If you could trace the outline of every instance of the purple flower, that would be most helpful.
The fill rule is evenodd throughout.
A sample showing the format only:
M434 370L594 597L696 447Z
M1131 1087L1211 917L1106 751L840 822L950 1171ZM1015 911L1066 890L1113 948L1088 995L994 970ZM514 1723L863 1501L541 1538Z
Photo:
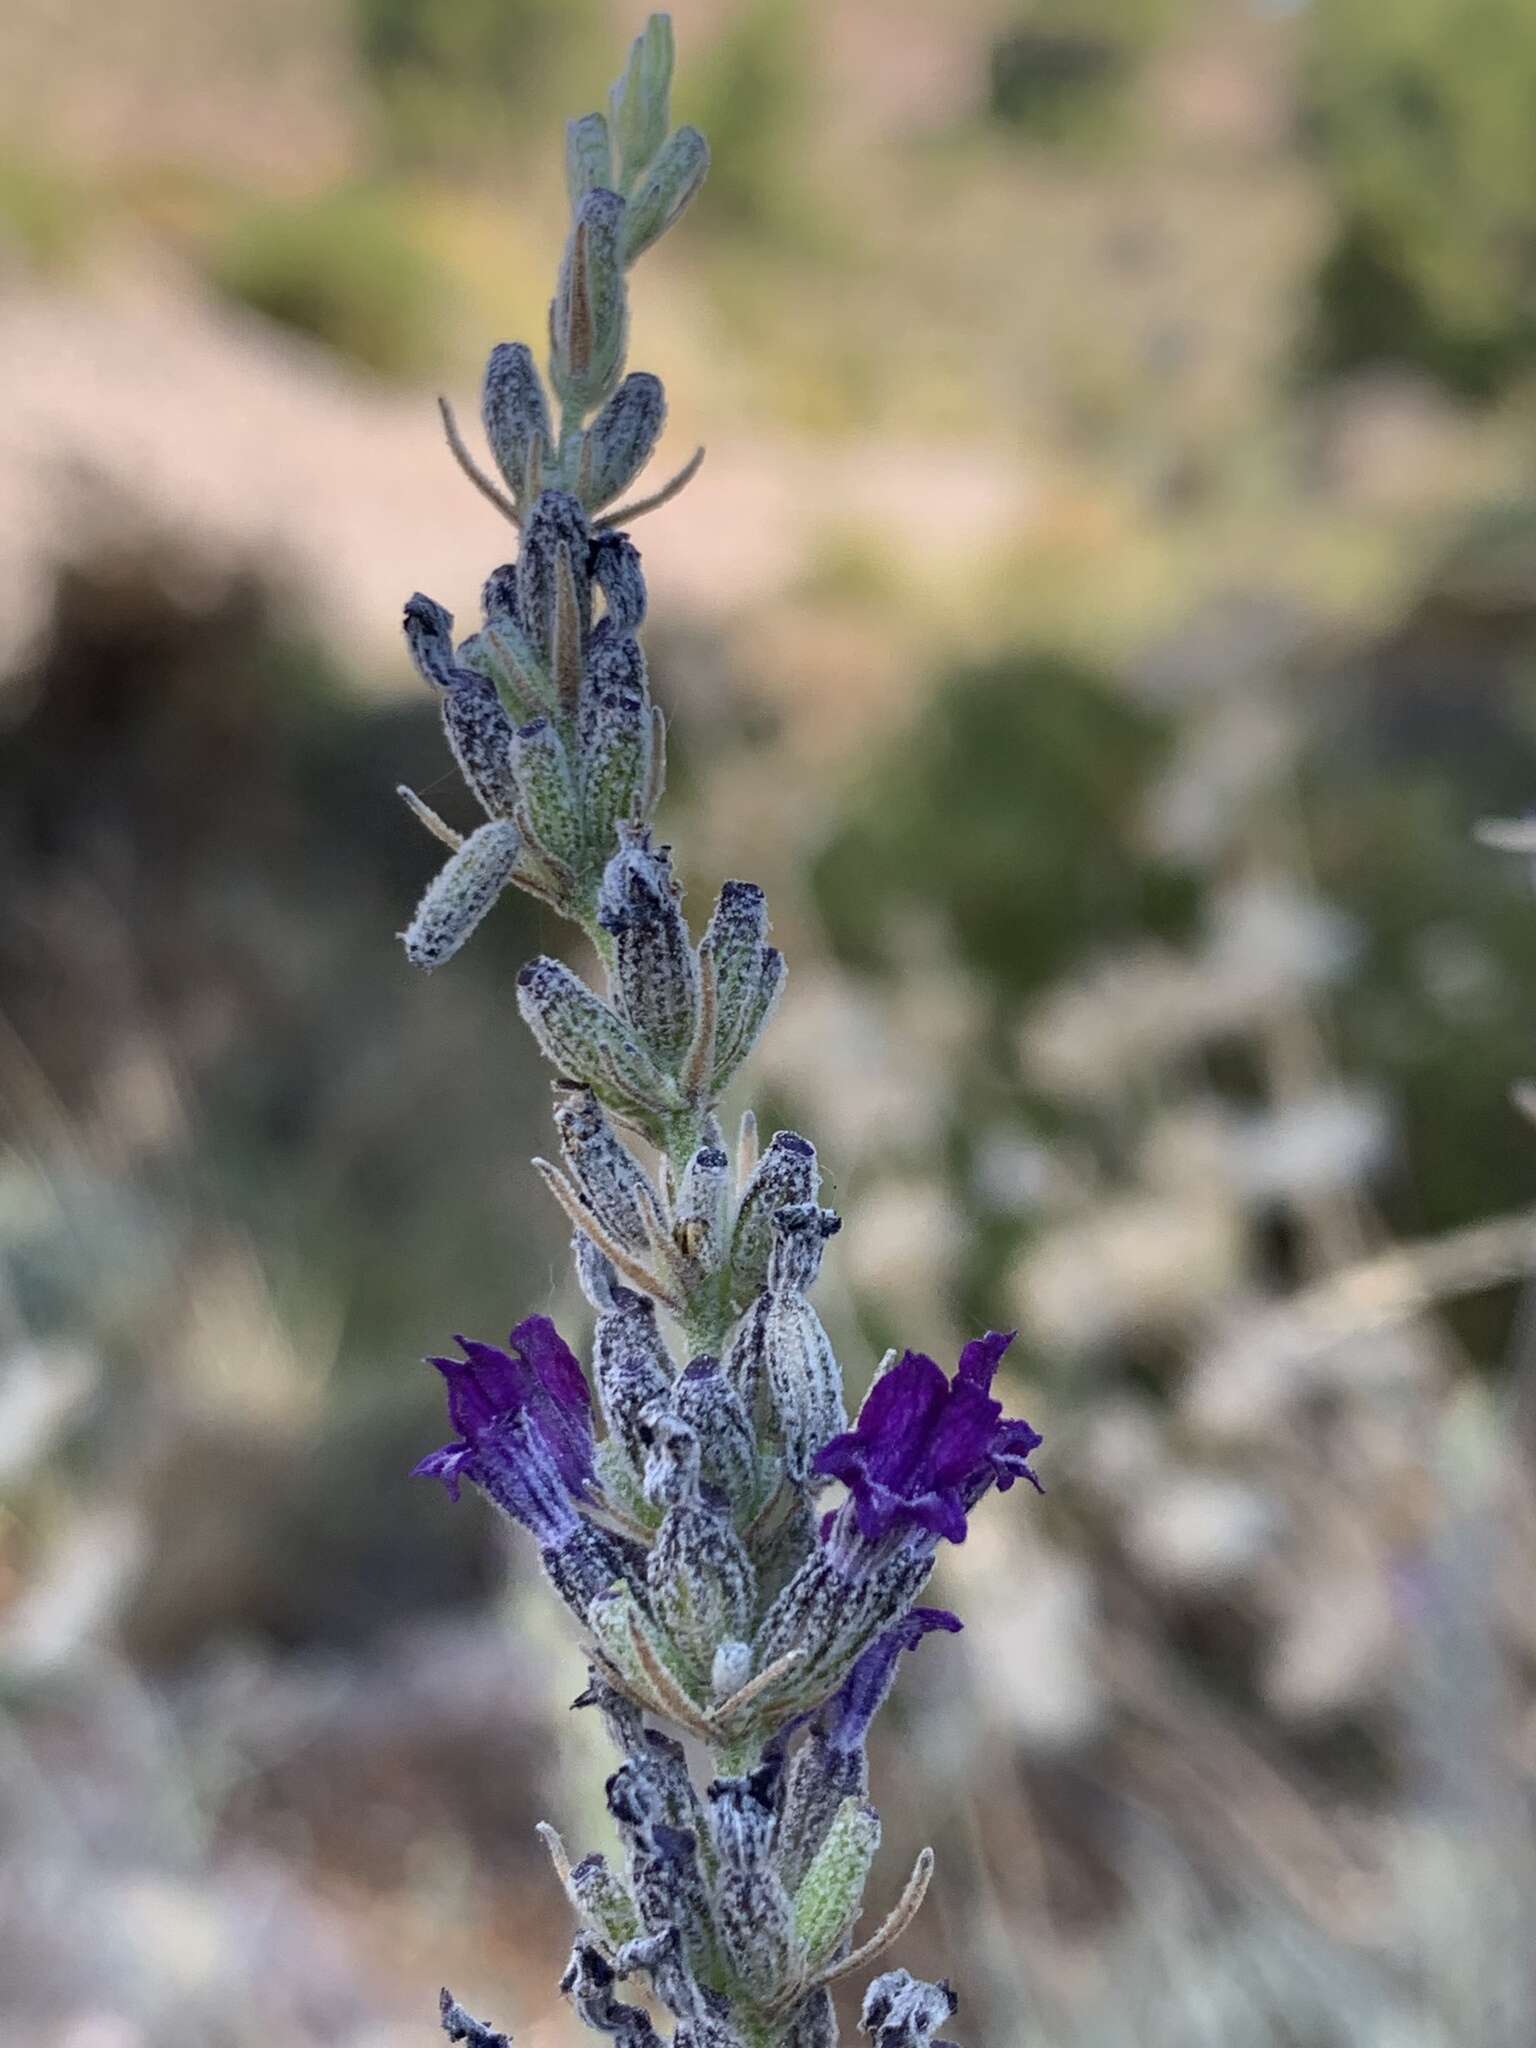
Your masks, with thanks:
M594 1439L590 1393L580 1364L547 1316L525 1318L510 1334L508 1351L458 1336L465 1358L435 1357L430 1360L446 1381L450 1419L459 1437L420 1460L412 1475L438 1477L454 1500L465 1477L482 1488L497 1504L531 1529L545 1548L560 1544L580 1522L573 1504L587 1495L594 1476Z
M999 1362L1016 1334L993 1332L966 1345L952 1380L927 1356L909 1351L871 1385L853 1429L832 1438L815 1457L814 1473L843 1480L852 1498L837 1520L846 1526L850 1508L859 1537L872 1544L904 1525L956 1543L965 1540L968 1511L994 1483L1004 1491L1020 1477L1040 1486L1026 1460L1042 1439L1024 1420L1006 1419L989 1390Z
M842 1685L823 1709L819 1726L829 1749L849 1754L862 1748L871 1724L890 1689L901 1654L912 1649L931 1631L959 1632L963 1626L958 1617L946 1610L914 1607L900 1622L885 1630L857 1660Z

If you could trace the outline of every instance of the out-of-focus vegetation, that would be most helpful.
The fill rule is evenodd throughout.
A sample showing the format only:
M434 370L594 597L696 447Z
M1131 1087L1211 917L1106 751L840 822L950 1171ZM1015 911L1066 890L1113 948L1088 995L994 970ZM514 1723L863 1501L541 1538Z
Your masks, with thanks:
M562 95L580 91L575 60L594 48L593 30L602 12L591 0L442 0L355 0L357 47L364 78L376 103L381 148L417 165L461 168L478 158L506 161L508 140L526 141L539 109L562 103Z
M402 200L386 191L348 190L243 209L218 237L209 257L209 276L218 289L265 318L316 340L372 370L397 376L420 375L436 360L452 307L442 269L402 223Z
M717 229L728 235L762 238L801 224L810 200L796 167L806 130L813 118L814 18L803 0L747 0L728 21L711 54L685 82L680 104L711 140L710 211Z
M79 246L89 215L89 203L73 181L58 166L43 166L25 153L0 154L0 260L50 270L66 262Z
M1529 1308L1536 1146L1509 1093L1534 1067L1536 905L1524 864L1472 840L1477 820L1536 800L1536 486L1529 472L1532 14L1511 0L1107 5L704 0L682 13L680 113L709 129L716 171L634 314L635 361L666 373L678 443L711 447L691 490L645 526L655 686L672 719L671 810L696 906L724 873L764 879L793 972L756 1101L816 1138L846 1222L823 1286L854 1394L887 1342L944 1353L977 1324L1019 1323L1015 1404L1046 1430L1044 1503L1006 1501L945 1568L968 1635L909 1660L876 1776L893 1866L936 1831L941 1878L904 1959L957 1976L970 2048L1509 2048L1530 2030L1532 1527ZM108 0L84 0L70 63L43 13L0 27L10 148L0 175L0 340L12 391L0 481L0 982L0 1830L23 1851L0 1905L0 2022L52 2048L391 2048L420 2038L442 1978L523 2040L564 2039L553 1991L565 1916L528 1833L542 1810L588 1836L560 1767L581 1659L524 1593L522 1554L402 1476L441 1425L419 1354L564 1301L561 1234L523 1163L548 1143L544 1090L507 993L518 962L564 935L506 908L440 977L411 978L392 939L435 861L392 787L441 800L441 741L392 639L396 603L419 581L466 617L507 539L446 464L431 399L441 385L469 425L482 350L543 320L562 118L589 105L636 13L594 0L253 0L236 21L164 0L128 35Z
M935 914L954 938L959 958L1009 1005L1038 990L1080 958L1084 930L1101 938L1177 931L1188 924L1188 890L1177 877L1160 874L1135 858L1138 806L1168 738L1164 721L1071 657L1024 653L943 680L911 729L874 765L844 830L818 851L815 874L819 906L841 955L865 969L902 956L904 905Z
M1083 6L1074 0L1033 0L993 39L989 68L989 112L999 122L1031 140L1048 143L1101 139L1114 116L1125 111L1142 60L1166 40L1184 0L1125 0L1120 6L1099 0Z
M1531 369L1536 348L1536 53L1524 0L1401 0L1389 7L1362 0L1325 0L1309 9L1305 83L1308 130L1336 216L1334 238L1319 273L1315 348L1319 367L1330 372L1384 359L1414 364L1467 397L1487 397Z

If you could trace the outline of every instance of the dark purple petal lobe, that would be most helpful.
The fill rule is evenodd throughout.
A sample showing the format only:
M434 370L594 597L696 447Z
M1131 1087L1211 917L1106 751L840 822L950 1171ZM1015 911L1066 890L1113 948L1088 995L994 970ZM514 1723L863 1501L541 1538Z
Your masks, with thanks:
M924 1636L935 1629L955 1633L963 1626L957 1617L945 1610L917 1608L881 1634L859 1658L825 1712L824 1731L830 1747L848 1752L861 1744L890 1687L901 1653L915 1648Z
M412 1468L409 1476L425 1476L438 1478L443 1484L451 1500L459 1500L461 1476L471 1476L466 1469L473 1455L466 1444L449 1444L427 1454Z
M983 1393L989 1393L998 1364L1015 1339L1017 1332L994 1332L968 1342L962 1350L956 1373L956 1379L977 1385Z

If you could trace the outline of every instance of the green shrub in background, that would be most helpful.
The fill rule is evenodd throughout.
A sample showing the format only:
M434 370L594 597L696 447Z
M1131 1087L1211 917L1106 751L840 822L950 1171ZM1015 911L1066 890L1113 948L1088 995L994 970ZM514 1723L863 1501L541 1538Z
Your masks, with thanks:
M1302 777L1308 840L1316 885L1354 919L1367 940L1355 973L1339 996L1335 1014L1341 1060L1353 1071L1380 1079L1397 1102L1404 1169L1387 1201L1404 1232L1437 1231L1527 1203L1536 1195L1536 1152L1512 1120L1508 1088L1532 1071L1530 991L1536 980L1536 916L1527 871L1472 840L1479 818L1523 814L1536 790L1536 509L1527 504L1475 518L1430 572L1401 620L1359 658L1344 687L1319 692L1317 735Z
M1026 8L1013 10L1009 24L995 36L990 50L986 105L991 119L1031 140L1048 143L1098 138L1123 110L1125 97L1149 51L1172 30L1182 10L1182 0L1035 0Z
M945 1170L968 1223L950 1305L958 1314L997 1294L1019 1246L1019 1224L973 1200L972 1134L1022 1107L1013 1039L1024 1006L1099 953L1144 937L1177 940L1190 929L1198 900L1195 880L1147 861L1136 849L1143 802L1174 735L1169 720L1133 702L1109 676L1059 651L1020 650L951 675L940 683L917 721L862 777L843 827L819 854L811 876L815 899L834 952L855 972L899 976L907 966L898 939L913 910L928 911L947 935L978 996L978 1035L956 1078ZM1035 1100L1028 1107L1036 1130L1057 1130L1063 1121L1055 1104ZM871 1341L883 1346L899 1338L866 1303Z
M1304 737L1295 792L1299 891L1344 916L1360 947L1323 1007L1340 1082L1378 1087L1393 1107L1396 1149L1373 1194L1391 1230L1406 1237L1442 1232L1536 1200L1536 1151L1517 1136L1508 1089L1532 1069L1529 992L1536 975L1536 916L1526 875L1472 840L1478 819L1524 812L1536 787L1536 512L1474 523L1383 638L1296 679ZM1151 713L1112 681L1059 655L1025 651L941 682L916 726L863 776L842 828L814 866L815 896L835 952L857 972L898 975L905 964L884 942L914 904L931 909L987 1007L960 1093L950 1161L957 1199L969 1203L964 1132L1006 1103L1035 1130L1072 1135L1079 1113L1021 1083L1011 1042L1032 999L1141 939L1166 940L1191 958L1230 869L1175 867L1144 851L1144 807L1178 734L1178 712ZM1265 1091L1250 1048L1234 1038L1193 1055L1187 1087L1250 1111ZM1019 1242L1019 1225L971 1214L965 1302L997 1289ZM1493 1295L1457 1310L1454 1319L1482 1356L1495 1355L1508 1302Z
M875 969L883 964L880 937L903 900L923 901L940 913L966 963L1008 1003L1047 986L1080 959L1084 945L1140 932L1169 933L1183 928L1189 901L1183 882L1138 860L1132 847L1142 794L1165 746L1165 727L1092 670L1062 654L1026 651L950 677L883 765L876 764L845 827L817 859L813 886L833 944L849 964Z
M383 374L407 377L420 373L433 361L445 284L437 264L402 227L402 208L387 196L348 188L326 195L262 204L240 214L213 245L208 260L210 279L227 296Z
M1315 322L1308 349L1311 365L1324 374L1382 359L1410 362L1468 398L1491 397L1536 361L1536 9L1523 0L1319 0L1307 15L1305 85L1307 130L1337 215L1336 235L1318 277Z

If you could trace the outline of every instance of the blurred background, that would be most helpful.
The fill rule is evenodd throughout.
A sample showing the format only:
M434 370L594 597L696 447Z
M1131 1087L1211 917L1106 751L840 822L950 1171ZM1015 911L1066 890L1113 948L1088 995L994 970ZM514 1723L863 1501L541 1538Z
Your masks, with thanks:
M847 1222L819 1294L856 1395L888 1342L951 1356L964 1333L1017 1322L1010 1404L1044 1429L1047 1499L992 1502L936 1589L968 1625L910 1660L874 1764L887 1835L874 1913L930 1838L941 1875L900 1960L957 1978L969 2048L1526 2048L1536 2033L1536 1295L1536 1136L1511 1096L1536 1059L1536 909L1526 865L1472 835L1536 799L1536 13L1516 0L677 0L680 114L709 131L717 166L686 226L637 272L631 363L665 376L674 420L658 475L707 443L700 480L639 530L652 585L652 679L674 722L669 809L698 916L722 873L766 882L793 979L754 1079L759 1114L814 1136ZM404 1477L443 1429L421 1353L549 1307L578 1332L560 1226L525 1164L545 1143L546 1081L508 993L518 962L564 935L515 903L431 983L409 973L393 937L440 856L393 797L402 779L467 823L429 704L397 642L400 600L419 585L466 616L508 537L443 450L432 394L469 416L490 343L539 333L563 221L560 124L596 101L644 13L635 0L12 0L0 41L0 2034L30 2048L399 2048L432 2040L439 1982L532 2048L576 2038L554 1992L568 1928L532 1822L602 1842L578 1649L489 1517Z

